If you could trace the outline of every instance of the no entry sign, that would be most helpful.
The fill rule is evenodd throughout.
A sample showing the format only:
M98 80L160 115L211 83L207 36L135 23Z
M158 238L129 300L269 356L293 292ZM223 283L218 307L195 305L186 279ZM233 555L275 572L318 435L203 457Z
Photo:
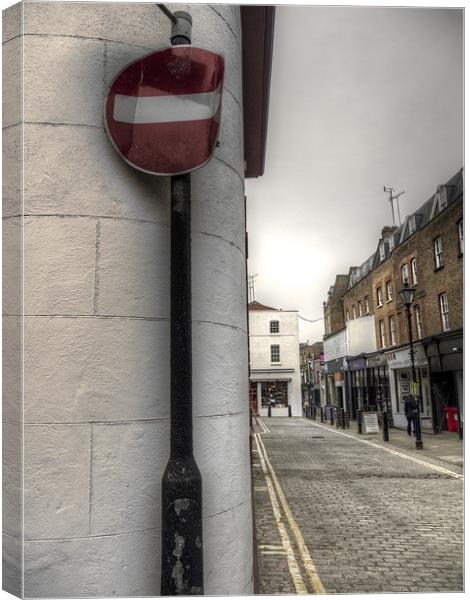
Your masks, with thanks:
M105 102L105 121L107 130L114 146L124 159L134 167L145 172L160 175L175 175L189 172L204 166L210 159L214 150L219 130L224 69L224 60L222 56L207 50L188 45L170 47L145 56L124 68L111 83Z

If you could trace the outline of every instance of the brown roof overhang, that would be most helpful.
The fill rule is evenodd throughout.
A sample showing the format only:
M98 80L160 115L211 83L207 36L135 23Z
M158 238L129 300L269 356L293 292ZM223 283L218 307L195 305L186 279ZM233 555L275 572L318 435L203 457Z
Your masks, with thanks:
M241 10L242 44L243 109L244 115L244 142L245 178L259 177L264 174L266 147L271 71L274 30L275 6L260 6L242 5Z

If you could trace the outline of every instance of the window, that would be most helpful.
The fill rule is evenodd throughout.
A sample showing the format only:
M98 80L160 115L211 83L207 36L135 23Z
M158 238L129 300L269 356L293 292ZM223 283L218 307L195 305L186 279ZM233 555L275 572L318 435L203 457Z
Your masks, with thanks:
M415 318L417 333L417 338L420 339L423 337L423 330L422 321L421 310L419 305L417 305L412 309L414 310Z
M275 320L271 321L270 322L270 332L271 334L275 333L279 333L279 321Z
M463 255L464 251L464 233L463 220L460 220L458 223L459 244L459 251L460 255Z
M352 307L352 318L355 319L356 317L356 308L354 304Z
M396 326L395 317L393 316L389 318L389 324L390 334L391 346L396 345Z
M280 346L278 345L271 345L271 363L279 363L280 361Z
M382 306L383 304L383 300L382 289L383 288L379 287L377 289L377 303L378 307Z
M362 317L363 312L362 309L362 302L360 301L358 301L358 307L359 317Z
M382 241L379 245L379 254L381 262L385 257L385 247L383 242Z
M350 310L346 309L346 322L349 322L350 317L349 316L349 311Z
M435 268L438 269L442 267L443 267L444 261L443 262L442 243L442 239L439 235L434 241L434 246Z
M416 219L415 215L412 215L409 219L409 229L410 235L414 233L416 230Z
M365 313L368 314L369 312L369 300L367 295L364 300L365 304Z
M438 208L439 212L443 210L447 205L447 199L446 190L445 186L439 186L436 193L437 193L438 199Z
M440 312L441 316L441 322L443 331L447 331L450 329L449 320L449 316L448 299L447 292L439 295Z
M387 302L388 302L392 300L392 282L393 281L389 280L386 282L386 286Z
M386 344L385 331L385 324L383 320L382 319L379 323L380 331L380 346L381 348L385 348Z
M403 285L408 285L409 281L409 269L408 264L404 264L401 268L401 276Z
M414 259L411 259L411 264L412 284L415 285L417 284L417 263L416 258L412 258Z

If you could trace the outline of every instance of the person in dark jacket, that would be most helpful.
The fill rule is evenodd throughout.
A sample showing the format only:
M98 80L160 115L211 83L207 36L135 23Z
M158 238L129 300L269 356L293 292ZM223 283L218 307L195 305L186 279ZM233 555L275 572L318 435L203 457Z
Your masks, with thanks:
M411 428L413 423L413 433L415 433L415 427L414 420L415 416L418 406L416 400L412 394L405 401L404 409L407 420L407 429L408 435L411 435Z

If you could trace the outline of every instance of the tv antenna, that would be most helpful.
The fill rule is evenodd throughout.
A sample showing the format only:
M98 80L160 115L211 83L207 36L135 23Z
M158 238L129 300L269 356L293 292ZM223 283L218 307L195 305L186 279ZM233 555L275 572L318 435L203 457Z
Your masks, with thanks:
M393 224L396 225L394 206L394 200L396 200L397 208L398 222L398 226L401 226L401 220L399 204L398 200L401 195L405 193L405 190L393 196L394 188L384 186L384 192L390 194L388 199L391 205L392 212Z
M248 278L248 286L249 298L249 302L255 301L255 278L258 277L258 273L254 275L249 275Z

